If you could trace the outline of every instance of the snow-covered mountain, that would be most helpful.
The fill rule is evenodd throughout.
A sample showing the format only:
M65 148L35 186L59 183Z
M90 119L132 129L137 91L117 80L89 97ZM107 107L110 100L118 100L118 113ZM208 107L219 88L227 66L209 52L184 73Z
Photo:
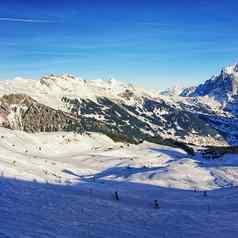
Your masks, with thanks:
M196 87L190 87L181 91L178 87L168 91L162 95L158 91L148 90L112 79L108 80L84 80L69 74L44 76L39 80L34 80L18 78L7 81L0 81L0 100L1 104L0 117L0 122L3 126L30 132L47 131L76 131L80 132L91 131L99 131L104 133L134 140L138 142L152 136L158 136L164 138L169 138L197 145L213 145L238 144L238 126L236 114L238 102L237 98L238 74L238 64L225 67L219 75Z
M13 94L25 94L32 97L39 102L52 107L56 109L62 109L62 103L60 103L62 97L65 96L72 98L96 100L97 97L118 98L122 99L126 92L130 92L138 96L142 96L155 97L159 95L159 93L143 89L143 88L136 87L131 84L121 82L114 79L104 80L100 79L94 80L84 80L78 77L76 77L70 74L60 75L55 75L51 74L51 75L44 76L39 80L24 79L18 76L15 80L4 80L0 82L0 95Z
M0 81L0 87L2 124L13 129L21 129L29 132L48 131L62 131L68 130L81 132L90 131L99 131L109 135L114 135L132 140L139 141L152 136L158 136L164 138L170 138L189 143L201 145L209 145L219 144L223 145L227 143L227 139L214 128L207 124L206 120L200 117L192 107L191 109L191 104L182 103L169 97L160 96L157 92L150 91L114 80L96 80L88 81L69 75L56 76L56 75L43 76L40 80L30 80L18 78L11 81ZM199 104L198 111L207 111L207 109Z
M214 145L237 144L238 138L237 119L233 114L225 113L224 108L218 108L209 96L195 97L162 96L155 93L113 80L84 81L71 75L56 76L50 75L38 80L18 79L10 81L0 81L0 126L8 128L0 128L0 223L0 237L126 237L172 237L214 237L234 237L237 232L237 195L238 173L237 148L219 147L221 158L212 160L205 160L203 155L207 150L202 149L200 145ZM214 148L210 147L209 154L214 153ZM191 149L195 153L188 153Z
M165 90L160 92L160 95L165 96L178 96L182 93L185 88L177 86L171 88L169 88Z
M238 62L237 64L231 65L228 66L222 69L219 75L213 77L205 82L205 83L198 86L191 92L191 90L185 89L182 93L181 91L180 95L185 96L190 96L194 97L203 96L208 96L215 99L223 105L225 105L236 97L238 93Z

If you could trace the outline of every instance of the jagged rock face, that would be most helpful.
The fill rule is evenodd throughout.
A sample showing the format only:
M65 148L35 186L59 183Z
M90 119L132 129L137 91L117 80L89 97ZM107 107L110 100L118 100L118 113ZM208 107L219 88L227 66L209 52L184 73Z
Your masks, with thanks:
M234 78L228 75L225 77L222 75L219 76L213 79L211 79L207 81L202 85L198 86L196 89L190 96L206 96L206 95L210 96L214 96L217 100L222 102L225 101L225 102L229 100L230 96L233 96L237 94L237 80Z
M191 86L193 87L185 88L179 93L179 96L185 97L193 94L196 89L196 87L195 86Z
M237 90L238 88L238 64L234 64L236 65L231 65L223 69L219 75L213 77L205 82L205 83L198 86L191 92L187 89L186 89L179 95L184 96L189 96L193 97L202 96L208 96L212 97L218 101L223 104L225 104L230 101L232 101L232 97L236 96L238 92Z
M1 110L1 114L4 115L5 120L2 126L3 126L14 129L21 129L22 126L21 121L21 117L18 116L25 112L24 111L35 101L33 99L26 95L21 94L15 95L16 94L12 94L8 95L4 95L4 96L0 98Z
M203 103L208 105L212 105L215 114L219 109L219 113L222 114L230 113L233 117L237 118L238 114L238 64L234 64L229 66L222 69L219 75L215 76L208 80L203 84L196 87L191 91L188 89L183 90L180 96L187 97L197 97L204 98ZM219 106L213 106L218 102Z

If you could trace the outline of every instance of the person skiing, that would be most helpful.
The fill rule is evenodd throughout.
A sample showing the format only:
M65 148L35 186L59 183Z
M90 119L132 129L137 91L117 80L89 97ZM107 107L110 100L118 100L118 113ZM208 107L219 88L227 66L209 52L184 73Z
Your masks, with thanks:
M159 209L160 207L158 201L159 200L154 200L154 208Z
M119 199L119 195L117 191L115 193L115 200L118 201Z

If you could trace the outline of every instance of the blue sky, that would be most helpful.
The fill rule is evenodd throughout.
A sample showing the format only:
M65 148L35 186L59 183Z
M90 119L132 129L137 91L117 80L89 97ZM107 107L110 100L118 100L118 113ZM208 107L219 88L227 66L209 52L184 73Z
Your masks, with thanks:
M125 81L152 88L158 88L162 89L176 85L192 85L203 81L219 71L222 66L238 61L238 3L233 0L221 0L217 1L207 0L153 1L149 0L125 1L107 1L103 0L97 1L91 0L85 1L63 0L37 1L5 0L0 2L0 79L11 79L17 76L37 78L49 73L62 73L69 72L81 76L86 79L107 78L113 77L119 80Z

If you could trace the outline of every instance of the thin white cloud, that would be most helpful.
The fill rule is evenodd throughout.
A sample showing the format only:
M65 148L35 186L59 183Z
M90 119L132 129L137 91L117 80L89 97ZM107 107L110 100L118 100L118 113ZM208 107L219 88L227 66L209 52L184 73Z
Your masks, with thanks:
M16 22L29 23L48 23L51 21L39 19L34 19L22 18L18 18L4 17L0 17L0 21L12 22Z

